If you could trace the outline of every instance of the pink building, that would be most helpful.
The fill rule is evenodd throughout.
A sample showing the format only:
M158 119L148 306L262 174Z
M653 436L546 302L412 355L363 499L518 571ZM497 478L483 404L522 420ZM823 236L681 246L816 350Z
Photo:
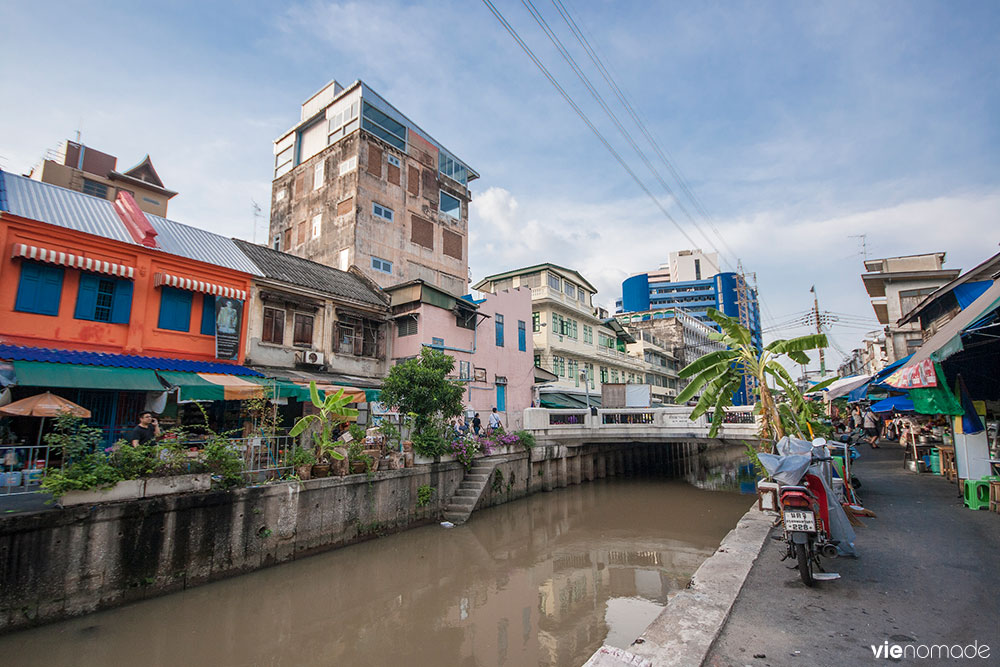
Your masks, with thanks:
M485 426L492 408L496 407L507 430L516 430L522 427L522 413L531 403L534 374L533 348L527 334L531 319L531 293L529 288L518 288L485 295L483 299L475 300L470 296L458 297L420 279L385 288L391 299L391 316L395 324L392 331L391 361L395 363L418 356L423 346L439 350L456 358L454 378L467 384L465 406L469 413L479 412Z

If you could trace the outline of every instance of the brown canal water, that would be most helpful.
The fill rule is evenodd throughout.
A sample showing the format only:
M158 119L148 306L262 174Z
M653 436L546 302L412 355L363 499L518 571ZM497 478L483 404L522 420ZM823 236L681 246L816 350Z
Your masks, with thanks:
M186 665L247 666L467 666L582 665L602 643L626 648L661 611L671 594L685 587L691 575L751 505L752 497L736 491L747 482L738 451L694 457L683 478L652 477L607 479L556 490L476 512L467 524L452 528L429 525L272 568L107 611L0 637L0 664L32 666Z

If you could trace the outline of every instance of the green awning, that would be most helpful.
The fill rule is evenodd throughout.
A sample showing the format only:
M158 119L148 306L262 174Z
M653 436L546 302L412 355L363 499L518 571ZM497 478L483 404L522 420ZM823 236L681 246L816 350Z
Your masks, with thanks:
M965 411L957 397L948 388L946 379L939 363L934 362L934 365L938 383L938 387L918 388L909 389L909 397L913 402L915 412L922 414L964 415Z
M366 400L366 402L376 402L380 400L381 389L364 389Z
M156 371L159 376L172 387L178 387L178 400L187 401L241 400L266 397L289 397L308 401L308 388L303 388L290 382L269 378L250 376L238 376L226 374L167 371Z
M22 386L57 387L70 388L139 391L165 391L154 370L146 369L127 368L15 360L13 363L18 384Z

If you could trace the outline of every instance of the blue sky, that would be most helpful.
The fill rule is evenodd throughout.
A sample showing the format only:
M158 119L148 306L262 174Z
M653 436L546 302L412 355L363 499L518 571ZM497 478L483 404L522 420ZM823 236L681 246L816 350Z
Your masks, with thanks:
M481 2L369 2L279 3L45 3L36 7L8 2L0 32L5 48L0 166L20 174L80 128L84 143L119 156L119 167L131 166L148 152L167 186L182 193L172 201L169 217L231 236L253 238L251 202L269 203L273 139L297 121L299 104L333 77L345 84L361 78L483 175L472 186L470 261L473 277L548 260L579 269L601 289L598 302L611 305L627 275L656 267L671 252L691 245L607 152ZM711 218L701 216L687 197L675 202L656 181L567 65L520 1L498 0L496 6L688 235L708 247L683 205L732 265L738 256L758 277L767 322L810 307L809 285L816 284L823 309L872 317L862 284L858 234L865 234L872 257L946 250L949 268L968 268L996 252L1000 232L1000 5L995 2L662 3L562 0ZM622 121L627 117L549 0L535 0L536 7ZM858 344L862 329L834 329L837 345L846 351ZM644 142L640 143L669 185L678 193L677 183Z

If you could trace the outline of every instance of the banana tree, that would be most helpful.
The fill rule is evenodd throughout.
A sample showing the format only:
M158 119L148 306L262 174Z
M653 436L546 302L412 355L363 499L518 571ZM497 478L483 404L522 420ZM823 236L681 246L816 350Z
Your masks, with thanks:
M724 408L732 405L733 394L746 376L753 385L753 390L758 400L756 411L762 416L761 441L778 439L786 435L776 399L767 381L771 379L782 389L794 414L801 415L806 411L806 402L794 381L779 361L782 355L798 364L808 364L809 358L805 351L827 346L826 334L816 334L771 342L760 351L753 343L751 333L734 318L729 317L714 309L709 309L706 314L722 328L721 333L712 333L710 337L725 344L728 349L709 353L693 362L679 372L680 378L692 378L689 384L676 398L676 403L684 404L701 390L701 395L689 418L695 420L712 408L713 416L709 437L715 437L722 422ZM814 387L819 390L838 378L832 378Z
M334 392L327 392L325 396L321 401L315 382L310 381L310 396L312 404L318 409L318 413L304 416L298 420L289 432L290 436L297 437L311 425L319 423L320 429L312 434L313 441L317 454L328 454L339 461L345 457L334 449L336 439L334 429L347 421L352 417L357 417L358 413L357 409L347 407L354 399L345 393L342 388Z

